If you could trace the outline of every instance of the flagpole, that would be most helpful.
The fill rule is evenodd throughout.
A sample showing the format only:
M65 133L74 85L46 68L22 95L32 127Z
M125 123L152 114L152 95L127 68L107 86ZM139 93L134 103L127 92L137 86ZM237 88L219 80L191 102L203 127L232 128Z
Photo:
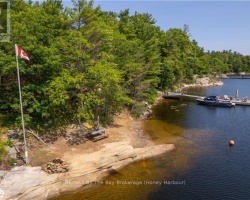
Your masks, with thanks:
M15 43L16 58L17 68L17 72L18 84L19 90L20 106L21 113L22 125L23 133L24 137L24 141L25 155L25 161L27 165L29 163L28 154L26 140L25 128L24 121L23 109L22 100L21 90L20 77L19 67L18 60L18 53L17 46Z

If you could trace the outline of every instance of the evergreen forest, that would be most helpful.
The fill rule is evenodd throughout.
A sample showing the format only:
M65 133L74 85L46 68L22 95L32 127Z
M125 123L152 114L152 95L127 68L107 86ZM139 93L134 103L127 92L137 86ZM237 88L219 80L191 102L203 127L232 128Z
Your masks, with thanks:
M119 13L102 11L101 7L95 7L93 1L79 0L72 0L73 7L64 7L61 0L47 0L40 2L29 0L11 1L11 29L10 42L0 43L0 122L3 127L21 127L21 121L17 79L16 59L14 44L20 45L25 52L29 54L30 62L23 59L19 59L20 72L25 123L26 126L41 132L48 128L56 128L66 126L72 123L95 122L99 116L102 124L112 123L113 115L122 109L127 107L135 116L145 108L145 102L153 103L157 95L157 91L175 90L183 83L192 83L194 75L205 76L212 74L250 72L250 57L231 50L217 51L205 51L203 47L199 46L197 41L191 38L191 32L188 25L184 24L182 29L173 27L168 30L163 30L156 25L156 21L150 13L131 13L128 8Z

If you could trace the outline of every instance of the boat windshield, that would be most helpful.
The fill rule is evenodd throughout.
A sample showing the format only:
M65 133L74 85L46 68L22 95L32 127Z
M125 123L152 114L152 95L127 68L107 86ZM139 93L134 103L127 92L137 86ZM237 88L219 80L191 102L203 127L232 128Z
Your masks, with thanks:
M205 98L205 100L210 101L217 101L217 97L215 96L209 96Z

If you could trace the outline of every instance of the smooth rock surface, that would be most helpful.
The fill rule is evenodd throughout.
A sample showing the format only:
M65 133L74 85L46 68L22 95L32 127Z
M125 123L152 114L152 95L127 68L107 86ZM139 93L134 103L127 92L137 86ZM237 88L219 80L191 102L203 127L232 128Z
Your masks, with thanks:
M40 169L42 167L32 167L26 166L16 167L9 171L0 171L1 178L0 187L1 191L3 192L2 199L25 200L38 200L47 199L54 196L71 191L90 186L92 182L99 181L109 175L111 171L117 170L133 162L159 155L172 150L175 148L173 144L166 144L143 147L144 148L135 148L128 142L116 142L112 143L107 143L99 150L89 154L79 154L66 161L69 165L69 172L58 174L48 174Z

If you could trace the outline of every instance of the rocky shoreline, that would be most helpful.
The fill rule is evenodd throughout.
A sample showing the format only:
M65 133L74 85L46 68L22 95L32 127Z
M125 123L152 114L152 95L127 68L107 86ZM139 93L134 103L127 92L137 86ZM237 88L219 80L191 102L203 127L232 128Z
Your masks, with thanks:
M182 84L182 86L174 92L181 93L185 90L183 89L185 89L193 87L206 87L215 86L219 86L223 85L223 82L219 80L216 81L209 78L209 77L206 77L202 78L197 78L195 82L196 83L188 84Z
M116 130L120 132L120 138L115 138L115 143L113 140L101 143L101 146L95 149L77 154L70 152L65 152L67 155L64 163L67 167L64 173L57 173L53 174L52 170L57 164L50 164L49 168L51 172L47 173L40 167L23 166L15 167L9 171L0 171L0 199L26 200L31 199L42 200L50 198L74 191L87 189L95 183L101 182L104 178L110 175L116 171L134 162L160 155L176 148L173 144L169 144L155 145L143 136L143 139L141 138L143 133L138 132L140 126L138 121L134 121L129 117L130 121L125 123L126 125L121 128ZM184 84L179 90L181 91L186 88L191 87L202 87L223 85L223 82L219 81L212 81L210 78L206 77L197 79L195 84ZM143 119L151 113L151 105L148 105L148 111L140 118ZM125 119L120 116L120 121L118 120L120 123ZM159 92L158 102L162 98ZM58 172L57 167L55 172Z
M115 126L107 128L108 138L97 142L87 141L86 143L74 146L68 146L63 137L55 143L43 148L48 152L53 153L58 156L52 161L47 163L44 167L40 166L17 166L9 171L0 171L0 199L3 200L11 199L16 200L26 200L30 199L43 200L59 196L64 193L68 193L86 189L95 185L95 183L99 183L118 170L134 162L160 155L175 149L174 144L166 144L156 145L148 139L142 128L142 121L133 119L128 112L123 112L115 116L114 121Z
M49 174L45 172L39 167L32 167L26 166L16 167L9 171L0 171L1 182L0 185L2 195L2 199L11 199L22 200L35 199L37 200L48 199L61 194L86 188L92 185L90 183L95 183L100 181L114 172L131 163L159 155L172 150L175 148L173 144L168 144L156 145L139 148L135 148L128 142L116 142L104 144L101 149L92 153L73 156L71 159L67 161L69 167L69 171L65 173L55 174Z
M215 80L213 80L208 77L203 77L205 78L197 78L195 83L193 84L183 84L183 87L180 89L183 89L191 87L204 87L215 86L219 86L223 85L223 82L219 80L213 81Z

